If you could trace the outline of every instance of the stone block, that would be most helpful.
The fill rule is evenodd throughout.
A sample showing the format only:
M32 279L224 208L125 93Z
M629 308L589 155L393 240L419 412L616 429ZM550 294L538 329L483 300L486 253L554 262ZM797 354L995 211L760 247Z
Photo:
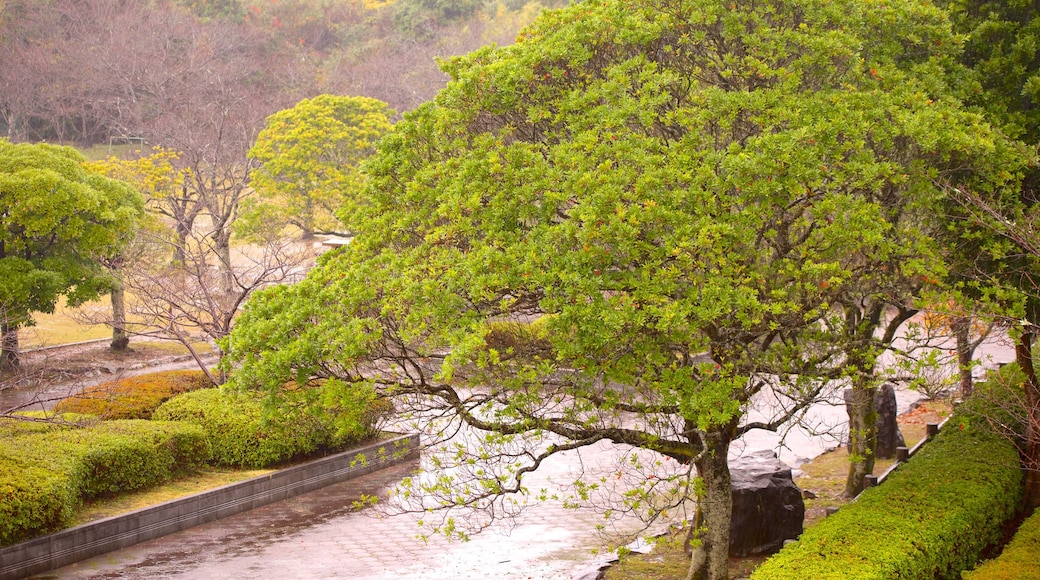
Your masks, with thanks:
M772 554L778 551L786 540L798 538L803 529L805 509L801 490L794 484L790 467L782 462L770 451L759 451L730 461L733 496L733 511L730 529L730 555L736 557Z

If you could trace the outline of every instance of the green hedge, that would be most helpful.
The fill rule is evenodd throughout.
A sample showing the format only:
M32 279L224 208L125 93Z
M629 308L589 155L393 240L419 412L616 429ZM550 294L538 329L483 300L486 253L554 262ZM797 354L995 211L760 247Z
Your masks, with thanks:
M1003 523L1014 515L1021 498L1023 477L1014 443L992 431L986 419L967 404L949 420L939 435L877 488L868 489L854 501L806 531L798 540L765 562L752 574L752 580L791 580L818 579L867 580L960 578L961 571L973 567L984 549L999 540Z
M236 467L263 468L324 449L340 448L370 435L373 421L370 405L362 405L351 412L351 406L338 406L334 409L307 404L300 400L287 399L276 409L272 410L257 396L225 389L205 389L175 397L158 408L153 417L157 419L193 422L204 428L210 437L213 464Z
M1023 522L1013 538L996 559L988 561L975 570L963 574L963 580L1040 580L1040 511L1036 511L1033 515Z
M206 462L209 455L208 441L204 430L192 424L134 420L105 422L81 429L58 427L43 431L0 438L0 522L0 543L7 544L67 526L82 499L143 488L195 470Z
M79 493L72 479L61 472L0 454L0 545L15 543L39 534L57 530L67 525L72 520L75 509L79 504Z
M78 394L60 401L55 407L57 413L78 413L95 416L104 420L121 419L149 419L157 407L174 396L184 393L214 386L209 378L200 370L177 370L161 372L150 373L103 383L87 388Z

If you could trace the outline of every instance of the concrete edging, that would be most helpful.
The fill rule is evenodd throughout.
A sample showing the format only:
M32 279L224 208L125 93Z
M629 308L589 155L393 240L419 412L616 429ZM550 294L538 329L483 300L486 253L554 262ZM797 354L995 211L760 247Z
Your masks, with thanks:
M399 436L265 475L125 514L100 520L9 546L0 548L0 580L15 580L56 569L82 560L176 532L361 476L420 456L418 435Z

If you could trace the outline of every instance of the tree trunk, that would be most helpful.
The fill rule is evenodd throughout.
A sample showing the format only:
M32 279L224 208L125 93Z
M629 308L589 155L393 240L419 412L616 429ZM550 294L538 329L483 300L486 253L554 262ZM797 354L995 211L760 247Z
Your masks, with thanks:
M231 233L225 223L224 225L217 226L213 234L214 244L214 251L218 261L218 269L220 273L220 283L223 294L228 295L234 293L234 274L231 261L230 241Z
M698 499L697 517L695 523L695 538L701 542L694 548L687 580L726 580L728 576L729 533L732 514L732 483L728 463L728 453L735 424L718 431L707 432L704 442L706 451L696 465L698 472L704 483L704 495Z
M113 333L110 348L115 351L127 351L129 342L129 336L126 330L125 301L125 290L121 283L117 283L110 294L112 306L112 325Z
M1027 420L1026 430L1025 453L1023 460L1023 465L1025 469L1025 485L1023 501L1023 506L1028 512L1040 506L1040 387L1033 363L1032 352L1033 335L1027 331L1019 339L1015 347L1016 361L1026 376L1023 386L1026 404Z
M960 383L960 398L964 400L971 396L973 389L972 367L973 347L970 336L971 318L967 317L959 317L952 326L955 335Z
M874 401L876 389L871 378L862 375L854 381L847 404L849 412L849 453L850 465L844 495L849 498L854 497L863 490L865 476L871 474L874 468L877 432L876 428L877 416Z
M19 340L18 333L18 327L4 322L0 327L0 371L5 371L14 370L20 368Z
M178 221L175 225L176 239L176 243L173 249L173 253L172 260L174 264L180 265L184 264L187 256L186 248L188 239L191 233L191 226Z

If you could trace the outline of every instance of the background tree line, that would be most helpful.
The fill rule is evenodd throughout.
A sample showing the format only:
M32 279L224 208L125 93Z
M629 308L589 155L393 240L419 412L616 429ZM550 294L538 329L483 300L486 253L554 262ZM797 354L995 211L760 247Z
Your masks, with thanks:
M297 276L310 257L281 236L284 225L296 226L305 236L317 231L346 233L332 214L339 198L359 188L355 167L389 125L393 111L384 100L404 111L432 97L447 79L434 60L493 41L510 42L522 23L531 20L542 5L486 5L475 2L337 2L304 0L244 2L11 0L0 5L0 131L12 143L45 141L79 145L133 144L124 157L93 164L92 170L123 180L144 193L151 220L143 221L136 243L106 258L113 304L112 315L103 320L114 328L113 348L127 348L127 319L135 319L135 332L175 338L189 346L196 337L214 341L229 333L237 307L256 287ZM29 316L5 326L4 367L17 366L16 329L32 323ZM308 97L327 93L373 95L382 99L329 97L307 110ZM286 122L297 101L311 118L309 135L298 111ZM333 131L333 121L343 127L342 135L324 140L315 131ZM232 236L253 246L232 256ZM272 126L250 155L266 123ZM127 288L137 300L127 304ZM307 142L318 146L301 153ZM11 191L12 203L23 193Z
M209 2L169 1L128 2L117 0L6 0L0 4L0 130L11 141L41 141L87 145L132 136L170 147L178 145L167 140L176 116L200 117L208 105L254 127L261 118L303 98L321 93L368 96L382 100L398 111L408 110L431 98L446 81L434 58L459 54L491 42L510 44L521 26L529 22L543 5L486 4L481 2L404 0L384 2L304 0L213 1Z

